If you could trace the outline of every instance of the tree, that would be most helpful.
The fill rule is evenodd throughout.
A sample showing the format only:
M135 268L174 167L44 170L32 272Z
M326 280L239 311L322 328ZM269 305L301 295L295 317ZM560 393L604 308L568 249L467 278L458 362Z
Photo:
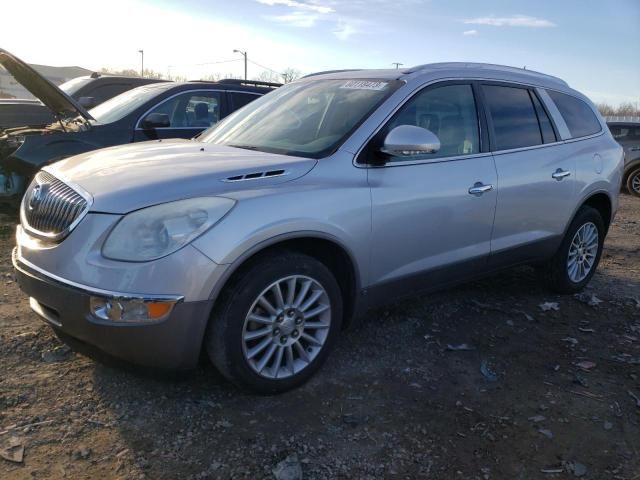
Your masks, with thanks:
M284 84L285 83L289 83L301 77L302 74L299 70L289 67L282 72L281 75Z
M599 103L596 105L598 109L603 116L640 116L640 102L636 102L635 104L631 102L625 102L615 107L614 107L606 103Z
M272 71L267 70L263 70L260 74L254 77L255 80L263 82L278 83L282 82L282 76Z
M138 70L130 69L119 69L121 70L106 68L104 67L100 69L100 73L108 74L112 75L133 76L139 76L140 72ZM144 69L144 77L154 79L163 79L164 75L160 73L150 69Z

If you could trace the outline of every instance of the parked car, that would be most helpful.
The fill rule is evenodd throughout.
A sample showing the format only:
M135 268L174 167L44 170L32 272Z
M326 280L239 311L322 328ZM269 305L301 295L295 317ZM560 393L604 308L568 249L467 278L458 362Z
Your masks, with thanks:
M90 75L86 76L77 77L60 85L60 89L87 109L93 108L112 98L132 89L144 85L165 82L167 80L127 76L103 74L95 72Z
M302 384L320 367L344 327L368 309L408 296L483 276L513 265L534 264L554 291L571 294L584 289L597 268L607 230L616 212L624 155L591 102L560 79L526 70L492 65L449 63L420 66L404 70L348 71L307 77L285 86L247 105L195 139L148 142L94 151L50 165L38 173L24 197L13 260L20 286L30 298L31 307L69 343L81 343L141 365L174 368L194 367L203 348L223 375L242 387L261 392L280 392Z
M67 157L104 147L153 139L178 138L191 138L237 109L279 86L279 84L238 80L224 80L217 82L194 81L177 83L173 82L154 83L135 88L115 97L88 111L78 103L17 58L0 49L0 63L12 73L14 77L43 102L43 103L62 120L45 126L40 125L0 130L0 141L5 138L4 147L0 146L0 175L4 175L5 185L0 184L0 200L18 203L28 181L41 167Z
M607 123L613 136L624 149L625 159L625 164L623 178L623 184L630 193L636 196L640 196L640 117L607 117Z
M75 100L82 106L87 109L93 108L107 100L133 88L147 84L165 82L164 80L134 77L98 74L94 72L92 75L75 78L59 86L62 91ZM50 109L38 100L28 99L0 99L0 129L13 128L27 125L36 126L44 126L54 122L55 118Z

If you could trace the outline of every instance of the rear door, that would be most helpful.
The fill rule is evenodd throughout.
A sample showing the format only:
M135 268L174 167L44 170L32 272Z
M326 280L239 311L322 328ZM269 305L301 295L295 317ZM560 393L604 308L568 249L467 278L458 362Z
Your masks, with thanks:
M141 141L153 139L172 138L192 138L206 129L214 125L226 115L226 111L223 92L218 90L210 90L201 89L181 92L164 99L140 117L135 128L134 141ZM170 125L166 127L147 129L143 127L143 120L152 113L158 113L168 115Z
M454 279L470 277L485 269L490 249L490 240L496 203L497 181L493 158L483 147L481 122L474 89L471 83L450 82L427 87L413 96L382 129L368 146L368 155L373 155L380 149L376 144L392 129L400 125L413 125L429 129L439 137L442 146L438 152L417 158L388 158L385 166L368 168L368 177L372 200L372 238L371 283L380 285L395 284L395 294L400 296Z
M512 84L483 83L482 90L488 121L492 148L498 176L499 193L497 201L495 221L491 242L491 256L490 263L492 267L508 265L547 256L555 250L576 205L576 160L561 143L557 143L560 137L546 108L534 89Z

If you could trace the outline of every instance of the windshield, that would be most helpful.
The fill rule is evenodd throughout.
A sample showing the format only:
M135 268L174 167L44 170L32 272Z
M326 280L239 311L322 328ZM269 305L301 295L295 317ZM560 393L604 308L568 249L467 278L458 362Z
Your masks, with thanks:
M155 97L173 85L163 85L160 87L156 84L154 85L146 85L129 90L108 100L92 109L89 112L94 119L100 123L109 123L117 121L123 118L128 114Z
M83 77L78 77L70 80L60 85L59 88L63 91L70 96L74 96L80 89L91 81L90 77L85 76Z
M249 104L198 138L204 142L290 155L318 158L331 154L364 119L388 97L402 83L398 81L389 81L358 79L343 80L323 80L295 83L284 86Z

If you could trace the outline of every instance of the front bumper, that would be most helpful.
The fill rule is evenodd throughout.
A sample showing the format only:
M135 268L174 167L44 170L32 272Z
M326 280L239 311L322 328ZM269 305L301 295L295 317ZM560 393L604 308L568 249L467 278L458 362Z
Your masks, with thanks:
M172 369L186 369L194 367L198 361L205 330L213 303L211 300L185 302L180 300L166 318L156 322L129 324L103 321L91 314L89 306L90 296L97 296L105 298L138 297L134 294L108 292L50 276L20 259L17 247L12 253L12 261L20 288L29 296L31 308L57 331L88 344L109 355L142 366ZM144 295L143 299L154 299L149 295Z

